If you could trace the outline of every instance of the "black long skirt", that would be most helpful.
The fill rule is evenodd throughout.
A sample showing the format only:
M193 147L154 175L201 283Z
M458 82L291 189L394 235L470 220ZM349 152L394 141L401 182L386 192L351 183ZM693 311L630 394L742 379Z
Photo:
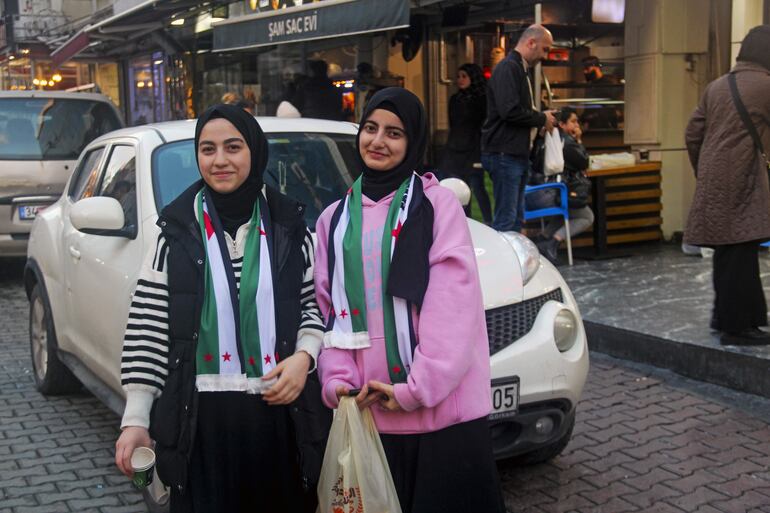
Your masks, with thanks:
M491 439L486 417L452 426L435 432L411 435L400 435L382 434L380 436L390 468L403 513L505 513L499 478L493 457Z
M713 258L713 281L715 293L714 309L711 324L711 328L730 333L738 333L746 329L768 325L767 314L767 306L761 281L758 254L760 240L737 244L716 246Z
M260 396L236 392L199 392L199 405L196 435L190 463L188 488L183 495L171 490L171 513L311 513L316 510L316 491L303 492L292 425L286 406L270 406Z

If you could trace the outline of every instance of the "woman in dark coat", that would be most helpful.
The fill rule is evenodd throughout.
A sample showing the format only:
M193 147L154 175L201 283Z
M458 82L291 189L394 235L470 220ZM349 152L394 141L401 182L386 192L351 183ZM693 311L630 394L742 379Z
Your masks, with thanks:
M767 325L767 308L759 272L758 245L770 238L770 185L768 181L768 168L741 119L732 98L727 74L709 84L687 127L686 140L690 160L696 172L696 189L685 232L685 243L715 248L713 276L715 301L711 327L721 332L721 343L737 345L770 345L770 334L758 328ZM730 72L735 76L738 92L758 132L765 150L770 150L770 94L770 29L770 25L762 25L751 30L744 40L736 64Z
M451 96L449 103L449 121L450 129L441 168L447 174L461 178L468 184L479 205L485 223L490 224L492 220L490 200L484 185L484 170L480 168L476 169L472 166L480 161L480 142L481 128L486 116L486 82L481 68L477 64L467 63L460 67L457 74L457 86L459 91ZM470 215L470 203L465 209L466 215Z

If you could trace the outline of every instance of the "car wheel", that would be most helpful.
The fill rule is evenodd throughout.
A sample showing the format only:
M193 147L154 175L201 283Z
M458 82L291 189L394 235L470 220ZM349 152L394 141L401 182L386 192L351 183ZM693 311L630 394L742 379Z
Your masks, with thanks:
M516 464L528 465L532 465L545 462L550 460L561 454L570 441L575 424L575 417L572 416L571 422L567 430L563 436L551 444L536 450L521 455L515 458Z
M29 326L30 346L34 377L38 391L45 395L58 395L76 392L80 389L81 384L71 372L59 359L57 355L57 342L50 308L43 293L41 284L36 284L33 289L30 298Z
M142 491L144 500L149 513L168 513L170 502L170 489L165 486L160 480L156 474L151 484Z

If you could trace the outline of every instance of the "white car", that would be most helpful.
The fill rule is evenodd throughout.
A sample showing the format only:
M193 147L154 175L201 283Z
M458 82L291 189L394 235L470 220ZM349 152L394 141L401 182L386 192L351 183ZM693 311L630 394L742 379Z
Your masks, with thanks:
M131 299L144 253L156 243L158 212L199 177L193 146L195 121L178 121L124 129L99 137L85 148L60 200L37 215L31 234L24 280L30 303L30 344L37 388L44 394L64 394L84 385L118 414L122 413L124 398L120 381L121 349ZM489 333L494 411L489 418L497 458L517 456L529 461L543 461L560 453L568 443L575 420L575 410L588 372L588 352L583 324L572 293L558 271L540 255L530 240L518 234L500 233L469 218L469 225L477 256ZM308 226L313 227L322 209L343 195L356 176L356 124L306 119L258 118L271 144L265 181L306 204ZM463 201L470 194L464 183L452 180L445 182ZM151 497L151 510L168 497Z

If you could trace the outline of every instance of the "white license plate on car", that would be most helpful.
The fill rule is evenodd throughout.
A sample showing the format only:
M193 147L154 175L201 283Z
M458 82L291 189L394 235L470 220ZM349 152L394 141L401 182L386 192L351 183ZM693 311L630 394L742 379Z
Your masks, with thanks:
M34 205L30 206L28 205L18 206L19 219L24 220L34 220L37 215L44 207L43 205Z
M492 411L489 416L489 420L499 420L515 416L518 412L520 394L519 387L520 381L518 376L510 376L512 377L497 378L492 380L491 392L492 396Z

